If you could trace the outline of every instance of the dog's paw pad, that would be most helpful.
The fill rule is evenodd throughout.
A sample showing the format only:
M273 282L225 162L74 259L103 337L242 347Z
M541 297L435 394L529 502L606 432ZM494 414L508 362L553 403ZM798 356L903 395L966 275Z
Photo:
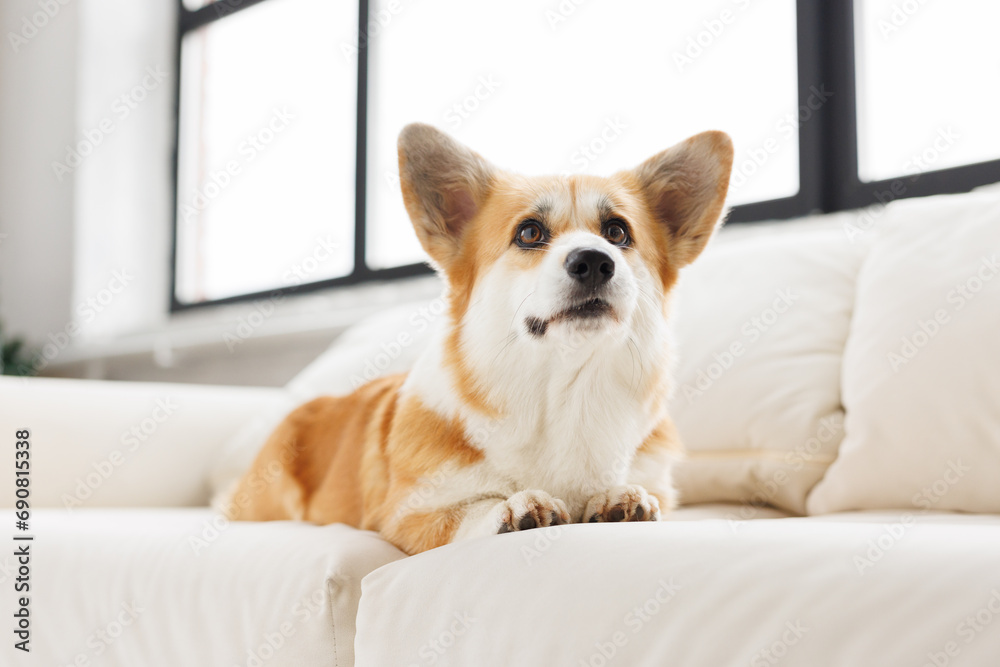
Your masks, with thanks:
M547 493L539 491L523 491L512 496L500 506L497 533L501 534L509 532L528 530L539 527L554 526L570 523L570 518L564 502L552 497Z
M584 513L585 520L589 522L659 521L660 517L660 511L658 499L639 485L628 485L611 489L590 499Z

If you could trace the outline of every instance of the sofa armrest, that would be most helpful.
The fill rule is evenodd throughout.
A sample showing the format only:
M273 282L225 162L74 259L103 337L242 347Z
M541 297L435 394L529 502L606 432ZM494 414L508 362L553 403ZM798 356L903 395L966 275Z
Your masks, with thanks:
M32 505L37 507L182 506L204 505L209 501L208 471L223 443L256 413L281 400L285 390L276 389L33 378L0 377L0 450L9 453L0 464L8 479L13 478L15 432L22 428L30 431ZM14 499L13 493L0 497L0 507L11 507Z
M238 665L264 667L353 666L355 624L363 577L384 564L403 558L404 554L375 534L339 524L317 526L299 522L226 522L208 508L38 510L31 519L40 543L31 563L45 584L32 588L31 615L40 619L31 641L31 660L4 660L4 665L98 665L109 667L156 665L211 667ZM12 581L6 582L0 600L0 612L8 619L13 612ZM13 526L12 512L0 512L0 521ZM16 572L17 559L8 554L6 567ZM120 617L122 610L138 612Z

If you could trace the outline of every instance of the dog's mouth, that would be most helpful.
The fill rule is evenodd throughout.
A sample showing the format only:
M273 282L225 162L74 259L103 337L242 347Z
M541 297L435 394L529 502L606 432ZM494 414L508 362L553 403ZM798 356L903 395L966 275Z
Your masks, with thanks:
M600 317L609 314L612 310L611 304L599 298L593 298L573 306L555 315L551 321L559 320L586 319Z
M610 303L600 298L592 298L576 304L557 313L546 320L529 316L525 321L529 333L537 337L544 336L549 325L558 322L592 320L613 314L614 310Z

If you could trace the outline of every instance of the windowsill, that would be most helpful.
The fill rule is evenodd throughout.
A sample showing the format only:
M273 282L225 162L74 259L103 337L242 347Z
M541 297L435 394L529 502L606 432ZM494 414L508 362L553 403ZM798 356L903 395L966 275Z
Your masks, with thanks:
M163 326L144 331L138 331L110 338L82 340L67 347L46 364L46 372L129 357L151 355L158 366L171 367L176 353L197 351L208 352L215 349L232 352L234 348L281 344L324 335L332 339L357 322L380 311L410 302L433 299L441 294L442 284L436 276L423 276L333 289L287 298L273 305L265 299L180 312L166 315Z

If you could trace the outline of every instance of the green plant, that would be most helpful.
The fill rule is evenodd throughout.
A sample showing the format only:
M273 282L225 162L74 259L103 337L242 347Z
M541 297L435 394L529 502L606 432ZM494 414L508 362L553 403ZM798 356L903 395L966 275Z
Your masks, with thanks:
M28 376L36 374L36 367L37 353L26 347L23 340L16 338L7 339L4 333L2 325L0 325L0 375Z

